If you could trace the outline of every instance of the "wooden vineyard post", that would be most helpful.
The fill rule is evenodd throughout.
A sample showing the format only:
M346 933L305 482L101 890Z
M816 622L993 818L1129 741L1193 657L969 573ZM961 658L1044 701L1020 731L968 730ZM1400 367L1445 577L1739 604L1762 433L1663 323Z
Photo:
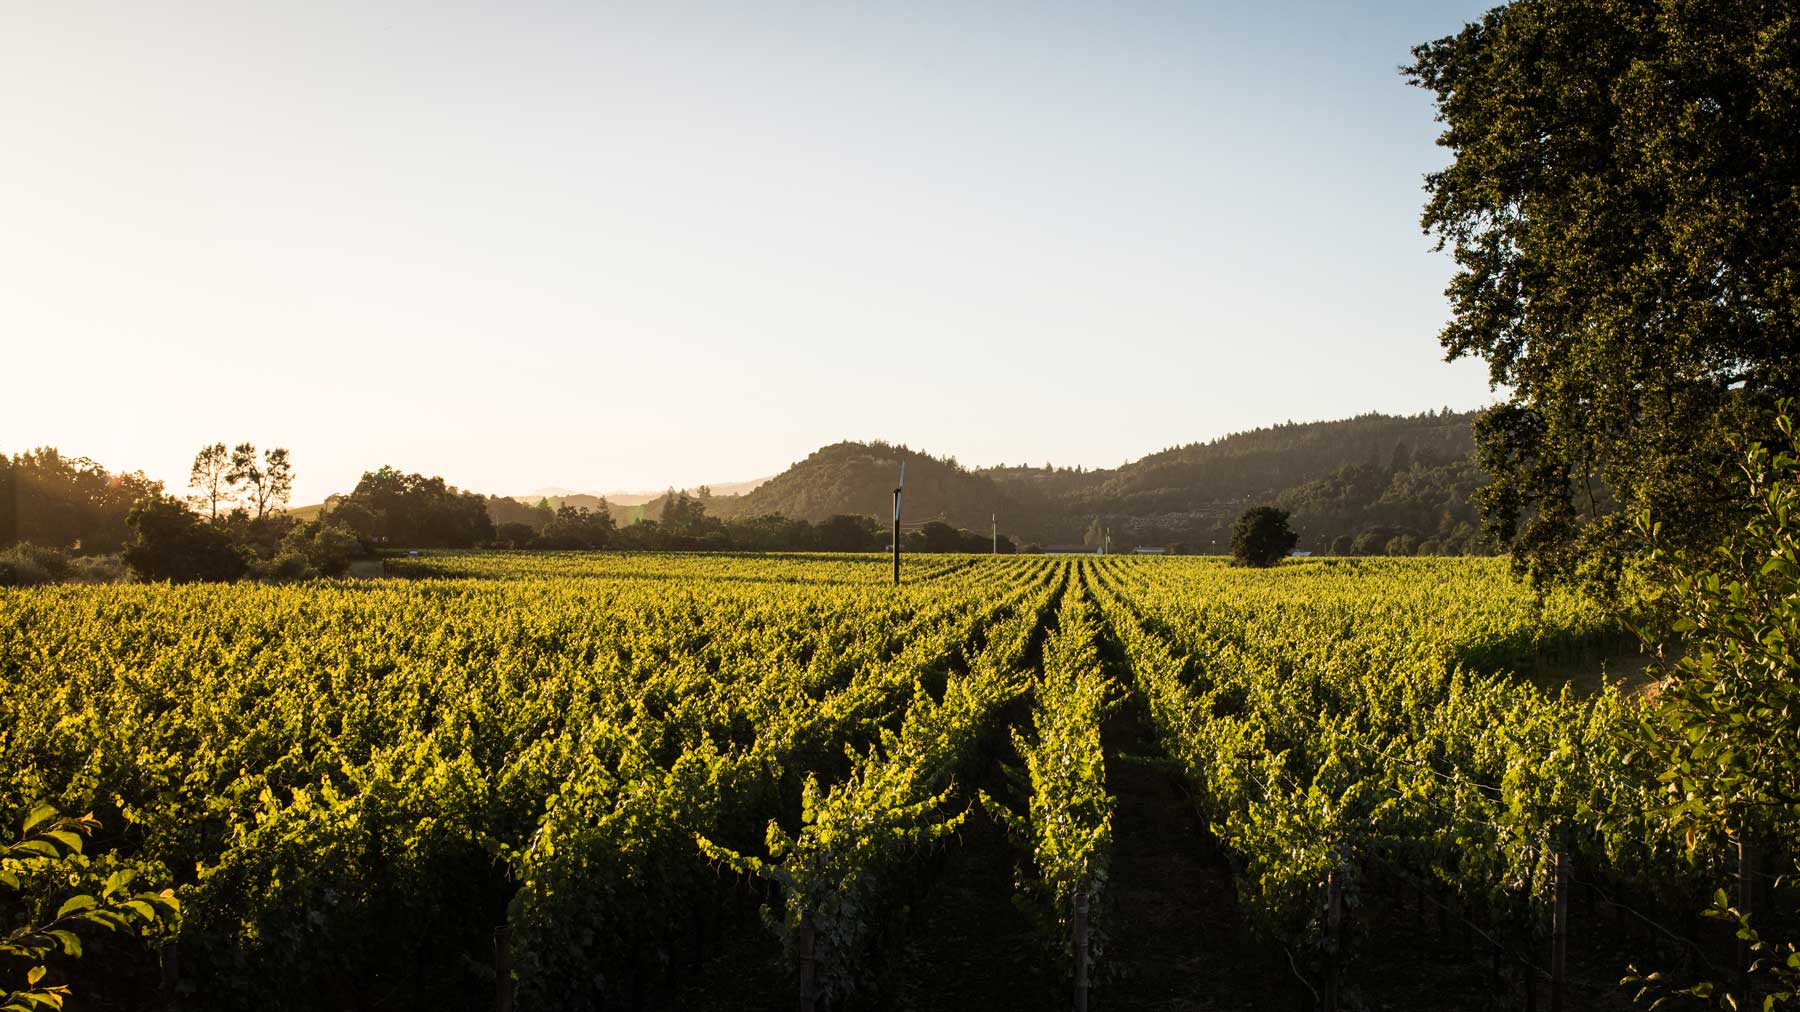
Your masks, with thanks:
M1328 873L1327 887L1328 891L1326 925L1327 931L1328 964L1324 998L1324 1012L1338 1012L1339 1006L1340 967L1340 928L1342 917L1342 891L1340 870L1334 866Z
M1747 917L1753 913L1755 902L1756 851L1753 845L1741 836L1736 842L1739 865L1736 902L1738 911ZM1740 938L1737 944L1737 970L1747 973L1753 960L1749 940Z
M1559 847L1554 856L1554 897L1552 937L1550 1012L1563 1012L1567 972L1568 900L1570 877L1570 859L1566 847Z
M178 940L171 940L159 950L161 999L165 1008L174 1008L178 1000L178 988L180 972L180 953Z
M513 1012L514 1004L514 989L512 959L512 926L502 925L494 928L494 965L496 985L495 999L497 1012Z
M816 930L810 911L802 910L798 936L799 968L800 1012L816 1012L816 967L815 954Z
M1074 972L1075 980L1073 1005L1075 1012L1088 1012L1089 963L1089 895L1084 882L1078 886L1073 898L1073 942L1075 962Z

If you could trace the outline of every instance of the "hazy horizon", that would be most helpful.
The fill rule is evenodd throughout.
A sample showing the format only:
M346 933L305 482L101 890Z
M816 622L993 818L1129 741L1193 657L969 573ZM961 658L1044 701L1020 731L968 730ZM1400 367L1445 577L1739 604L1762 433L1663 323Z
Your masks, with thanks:
M885 443L941 459L954 458L964 467L977 470L1000 466L1079 468L1087 470L1110 470L1173 447L1210 442L1259 429L1282 425L1342 421L1367 411L1331 418L1281 418L1248 427L1149 447L1114 461L1099 463L1064 459L1053 455L1044 459L1017 458L973 462L951 448L925 446L876 435L827 439L782 463L765 474L669 482L633 488L547 484L527 489L489 488L459 482L451 475L436 471L426 472L461 490L518 499L580 495L607 496L657 496L671 489L689 491L705 486L713 490L770 481L821 448L844 442ZM191 455L184 455L178 473L157 474L149 469L99 458L71 447L57 446L66 456L91 458L114 473L142 472L152 479L165 481L169 493L180 496L185 493ZM329 497L353 490L360 473L342 486L320 492L317 496L293 495L290 506L316 505ZM1397 416L1414 416L1452 406L1441 405L1409 411L1379 412ZM0 451L12 453L57 444L35 444L17 447L0 447ZM412 471L389 460L364 468L371 471L385 464ZM1472 408L1450 408L1461 413ZM296 481L297 490L305 483Z
M349 489L364 470L387 464L499 495L553 485L594 492L754 480L842 438L884 439L977 465L1022 461L1108 468L1163 448L1280 422L1479 406L1491 400L1482 363L1444 364L1436 340L1452 265L1417 228L1423 174L1445 164L1428 98L1397 73L1411 45L1452 32L1488 5L1412 2L1369 11L1299 2L1237 12L1164 5L843 8L790 5L633 10L533 7L144 5L43 7L0 41L0 113L10 154L0 165L0 320L14 381L0 407L0 451L50 445L183 488L193 451L216 439L292 449L298 505Z

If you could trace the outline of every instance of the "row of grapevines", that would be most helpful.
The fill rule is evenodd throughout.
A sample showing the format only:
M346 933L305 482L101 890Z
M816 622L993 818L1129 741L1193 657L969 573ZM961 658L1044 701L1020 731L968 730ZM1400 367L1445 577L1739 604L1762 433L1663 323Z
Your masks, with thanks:
M507 579L635 579L678 582L687 580L826 585L885 586L892 580L891 559L884 554L798 553L610 553L586 551L478 551L432 550L415 557L390 558L385 565L389 575L413 577ZM906 558L903 569L903 582L916 583L942 579L985 560L967 555L934 555Z
M1072 952L1079 941L1074 936L1076 904L1091 905L1104 893L1111 853L1114 800L1105 786L1105 758L1101 738L1101 721L1116 699L1117 688L1102 666L1099 650L1100 616L1083 582L1076 582L1062 600L1055 629L1045 643L1040 674L1034 684L1031 734L1013 733L1015 750L1023 759L1029 801L1023 818L987 797L983 799L1015 835L1029 842L1036 879L1019 883L1024 892L1046 900L1061 948ZM1098 931L1081 941L1097 952Z
M1042 567L1010 565L990 571L986 594L969 594L951 620L914 630L902 650L884 662L859 667L854 678L821 694L776 668L758 693L741 698L753 732L740 742L719 741L708 730L717 704L703 702L709 713L686 728L687 744L669 763L656 763L642 750L582 750L592 757L553 797L531 846L517 860L523 885L517 914L545 984L575 985L546 995L560 1007L572 1007L592 996L580 970L612 969L617 987L621 954L628 958L656 941L664 920L698 902L715 881L694 841L697 835L745 843L797 793L815 791L818 778L846 765L845 752L891 736L888 726L911 713L926 684L950 677L948 669L969 645L1008 625L1028 604L1042 578L1019 582Z
M1029 562L968 566L919 588L817 583L812 561L769 562L758 581L736 580L742 560L720 560L721 579L634 577L411 581L283 587L107 587L0 591L0 808L21 812L37 801L98 813L107 830L97 843L181 884L184 967L216 1005L392 1002L470 1004L491 926L503 919L520 886L562 854L571 812L621 811L620 824L716 772L785 756L799 770L821 757L838 763L843 742L872 738L923 668L945 665L1031 572ZM625 862L603 859L612 881L566 873L596 905L601 889L654 898L661 861ZM536 928L527 915L527 942L553 954L589 944L581 926ZM785 750L758 747L784 715L803 714L813 731ZM766 799L737 809L749 821L779 809L779 782Z
M793 831L772 820L766 829L766 858L701 837L699 841L708 854L730 866L780 884L785 913L771 923L795 949L803 931L812 946L818 998L826 1002L852 992L868 982L871 941L898 883L908 880L929 845L955 831L966 818L967 810L951 812L956 773L971 758L976 744L1001 708L1024 691L1023 665L1034 634L1041 627L1066 577L1066 568L1039 566L1040 577L1009 615L997 618L987 627L982 648L935 695L924 685L916 685L903 720L860 753L846 778L830 783L815 775L806 776L800 819Z
M1639 881L1676 845L1644 820L1652 786L1632 765L1624 731L1639 705L1612 683L1590 698L1545 693L1504 671L1479 671L1470 659L1494 656L1497 644L1564 631L1574 637L1595 634L1596 611L1577 600L1535 605L1508 581L1440 571L1441 565L1408 561L1338 571L1313 563L1256 573L1207 564L1146 568L1102 567L1100 596L1168 752L1183 765L1211 831L1233 858L1241 901L1264 932L1324 964L1342 958L1335 948L1356 941L1328 933L1325 882L1336 871L1347 909L1359 907L1370 876L1407 881L1441 895L1524 961L1545 930L1554 851L1571 849L1592 874ZM1692 881L1664 875L1660 881L1685 889Z

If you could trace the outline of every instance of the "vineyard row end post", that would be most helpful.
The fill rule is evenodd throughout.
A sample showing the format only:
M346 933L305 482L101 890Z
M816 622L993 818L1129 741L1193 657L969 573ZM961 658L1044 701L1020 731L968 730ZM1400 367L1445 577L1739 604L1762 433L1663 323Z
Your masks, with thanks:
M1073 943L1075 962L1074 972L1075 980L1073 1005L1075 1012L1087 1012L1088 1006L1089 968L1089 924L1090 902L1085 881L1079 884L1073 898Z
M1740 837L1736 843L1739 868L1736 900L1738 911L1748 918L1754 911L1757 897L1756 866L1756 848L1747 839ZM1737 969L1748 973L1754 958L1748 939L1739 937L1737 948Z
M1566 845L1559 845L1554 854L1553 877L1554 899L1552 936L1550 1012L1563 1012L1567 973L1568 899L1570 880L1570 856Z
M800 919L798 939L799 975L799 1012L816 1012L816 961L815 956L816 928L809 910L803 910Z
M493 936L496 991L495 996L497 1012L514 1012L514 988L512 958L512 940L513 930L510 925L499 925L494 930Z
M1342 884L1340 869L1334 866L1328 871L1327 886L1327 913L1328 965L1325 985L1324 1012L1339 1012L1340 971L1340 928L1342 917Z

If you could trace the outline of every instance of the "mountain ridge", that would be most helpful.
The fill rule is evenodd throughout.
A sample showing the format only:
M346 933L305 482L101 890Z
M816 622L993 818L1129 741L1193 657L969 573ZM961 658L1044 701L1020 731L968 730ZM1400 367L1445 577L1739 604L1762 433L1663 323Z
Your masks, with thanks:
M1344 419L1280 423L1159 450L1111 468L1004 465L974 467L885 440L842 440L818 448L771 478L674 492L697 500L710 515L732 522L773 515L817 523L841 514L874 518L883 528L891 521L892 489L906 463L903 522L911 530L933 521L985 535L993 524L1019 544L1077 544L1110 535L1115 545L1160 545L1195 551L1222 551L1230 545L1230 526L1247 507L1270 502L1290 511L1303 550L1385 552L1480 551L1479 516L1471 497L1487 480L1473 464L1473 421L1478 412L1443 409L1408 416L1371 412ZM619 525L660 519L672 493L485 497L493 522L543 523L537 502L595 510L605 501ZM296 516L318 507L297 507Z
M838 513L890 518L892 490L903 461L908 467L902 519L911 526L933 520L984 533L991 523L1025 543L1080 542L1096 526L1129 543L1228 546L1230 525L1247 506L1269 501L1293 511L1304 549L1327 550L1338 537L1374 534L1384 540L1474 544L1479 521L1468 496L1486 480L1472 467L1474 412L1443 409L1412 415L1368 413L1345 419L1281 423L1160 450L1114 468L1003 466L968 469L955 460L883 441L839 441L820 448L745 494L704 497L708 513L730 520L772 514L818 522ZM659 517L666 495L643 505L645 517Z

